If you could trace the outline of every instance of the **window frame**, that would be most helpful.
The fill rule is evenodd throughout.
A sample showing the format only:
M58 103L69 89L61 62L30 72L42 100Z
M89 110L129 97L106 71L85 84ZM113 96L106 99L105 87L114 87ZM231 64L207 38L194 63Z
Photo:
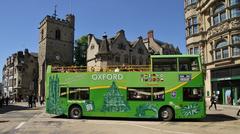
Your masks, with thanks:
M160 102L165 101L166 96L165 92L165 88L163 87L152 87L152 100L155 101L159 101ZM155 100L154 89L155 89L159 88L163 89L163 99L160 100L156 99Z
M152 58L152 72L177 72L178 70L178 58L174 58L176 57L172 58ZM168 60L172 59L170 60L175 59L175 63L177 63L175 65L173 64L169 64L167 65L171 68L171 69L170 70L165 70L159 69L161 67L158 67L162 65L161 64L155 65L154 64L154 59L157 59L159 60L166 59L164 60L168 59ZM157 70L156 71L155 66L158 66L157 68L158 68ZM165 67L163 65L162 68L166 68L166 64ZM172 68L174 68L175 67L175 70L173 70ZM168 65L173 65L172 66L171 66ZM171 63L173 63L172 61Z
M204 89L201 87L183 87L182 90L182 101L185 102L200 102L204 101ZM184 90L187 89L191 89L191 90L192 92L190 93L194 92L192 91L194 88L195 90L195 88L201 91L200 95L202 95L197 99L199 100L191 100L196 98L185 98L186 96Z
M127 87L127 98L126 96L127 100L128 101L152 101L152 88L150 87ZM138 99L134 98L136 99L131 99L130 96L130 91L129 93L130 90L128 89L136 89L134 90L141 89L150 89L150 95L147 95L151 97L148 99ZM140 90L140 92L144 92L142 91ZM148 91L147 93L149 93Z
M90 87L68 87L68 100L71 101L79 101L86 100L90 100ZM70 90L72 89L75 88L75 90L78 89L80 89L80 91L83 90L83 92L86 88L87 90L85 91L88 91L88 99L70 99L71 94L70 96L71 92Z
M62 98L68 98L68 88L66 87L59 87L59 97ZM62 89L65 88L66 90L66 96L61 96L61 89Z
M164 102L166 97L165 91L165 87L127 87L127 93L126 100L129 101L149 101L160 102ZM129 94L129 89L150 89L150 93L149 91L150 95L150 98L148 99L130 99ZM162 89L163 93L163 99L153 99L155 98L154 95L155 91L154 93L154 89Z
M215 7L213 11L212 19L213 18L212 26L214 26L228 19L227 17L227 13L226 8L227 10L225 2L222 2L220 3L216 6ZM224 18L223 16L224 13Z
M199 33L199 25L198 21L199 21L197 16L191 16L191 17L187 19L187 35L190 36L191 36L195 34Z
M215 50L214 48L215 54L214 56L215 60L219 60L229 58L230 57L229 48L229 42L227 40L223 39L224 40L219 40L215 45ZM227 49L227 56L225 56L225 53L224 53ZM226 44L223 44L224 43Z
M234 6L235 5L240 4L240 0L229 0L229 2L230 6Z
M181 72L197 72L201 70L201 69L198 58L196 57L192 57L191 59L192 59L194 58L195 61L196 59L197 64L196 62L197 66L197 70L193 70L194 66L192 64L193 64L193 60L191 64L191 66L189 63L188 68L190 69L186 70L182 70L181 67L182 63L181 65L180 61L181 63L180 59L184 59L185 58L190 59L190 58L187 57L179 57L178 60L178 71Z

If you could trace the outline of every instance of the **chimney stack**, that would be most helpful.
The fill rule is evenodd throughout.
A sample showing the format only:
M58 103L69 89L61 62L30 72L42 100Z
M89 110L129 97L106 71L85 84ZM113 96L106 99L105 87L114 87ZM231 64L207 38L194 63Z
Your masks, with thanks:
M147 33L148 37L149 38L153 38L154 40L154 32L155 31L151 30Z

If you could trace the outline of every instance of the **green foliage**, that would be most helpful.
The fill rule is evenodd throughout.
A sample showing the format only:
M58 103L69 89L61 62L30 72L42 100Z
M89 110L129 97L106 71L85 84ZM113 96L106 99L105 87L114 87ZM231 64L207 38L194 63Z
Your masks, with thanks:
M88 44L88 39L86 35L79 38L80 39L75 40L75 47L74 51L75 65L78 66L86 66L86 56Z

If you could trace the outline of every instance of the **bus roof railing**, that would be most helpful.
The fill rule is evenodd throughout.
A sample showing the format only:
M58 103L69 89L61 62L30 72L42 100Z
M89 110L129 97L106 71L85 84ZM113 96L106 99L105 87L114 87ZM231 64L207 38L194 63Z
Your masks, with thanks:
M64 73L65 72L117 72L121 71L130 72L140 72L151 71L151 66L149 65L113 65L111 66L104 67L94 66L52 66L51 71L51 72L55 73L60 72Z

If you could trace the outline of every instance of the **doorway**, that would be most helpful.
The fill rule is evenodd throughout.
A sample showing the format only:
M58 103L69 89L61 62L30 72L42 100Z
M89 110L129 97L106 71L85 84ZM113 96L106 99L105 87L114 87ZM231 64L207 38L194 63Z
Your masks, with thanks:
M223 97L222 95L223 100L223 104L228 105L237 105L238 94L239 94L238 92L238 88L236 87L225 87L221 89L223 90L222 91L223 95L222 93Z

